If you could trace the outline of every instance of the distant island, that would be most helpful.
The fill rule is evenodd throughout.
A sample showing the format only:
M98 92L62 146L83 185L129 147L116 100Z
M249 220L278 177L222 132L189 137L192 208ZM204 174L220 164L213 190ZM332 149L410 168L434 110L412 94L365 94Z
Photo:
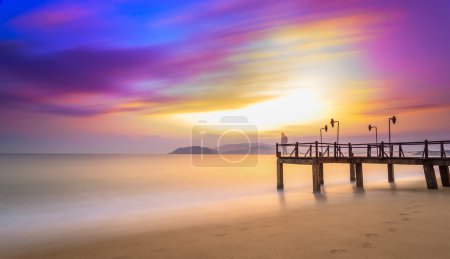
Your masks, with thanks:
M275 152L275 147L276 146L262 143L251 143L250 145L247 143L242 143L238 144L229 144L220 146L215 148L211 148L198 146L180 147L169 153L170 154L219 154L217 153L226 154L274 154Z
M192 146L188 147L184 147L178 148L168 154L215 154L219 153L215 150L207 147L195 146Z

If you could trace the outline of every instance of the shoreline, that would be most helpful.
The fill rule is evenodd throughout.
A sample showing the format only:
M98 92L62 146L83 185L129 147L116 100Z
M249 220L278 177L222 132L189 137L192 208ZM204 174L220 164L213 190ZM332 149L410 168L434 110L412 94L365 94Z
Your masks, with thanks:
M400 186L384 184L371 184L366 187L366 191L347 193L350 189L328 188L323 195L315 196L316 201L315 205L281 209L277 212L254 215L164 230L121 234L98 240L81 240L28 251L10 258L139 258L184 258L188 257L203 258L233 258L314 257L328 257L332 256L354 258L363 256L376 258L421 257L446 258L450 257L450 227L448 223L450 211L446 209L450 203L450 188L441 188L437 190L427 190L422 181L415 181L411 183L398 182ZM341 200L340 196L352 196L354 198Z

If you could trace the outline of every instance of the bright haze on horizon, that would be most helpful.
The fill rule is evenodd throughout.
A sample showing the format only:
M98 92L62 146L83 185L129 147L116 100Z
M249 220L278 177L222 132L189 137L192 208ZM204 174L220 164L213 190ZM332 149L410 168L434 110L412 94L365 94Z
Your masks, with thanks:
M374 133L367 130L368 123L378 126L380 140L386 139L388 117L396 115L398 122L393 128L393 140L450 139L450 50L450 2L442 0L431 1L411 0L329 1L289 0L285 1L227 0L196 1L50 0L21 1L3 0L0 6L0 152L166 153L178 147L190 145L191 128L201 119L215 124L223 116L233 115L246 116L249 122L257 127L262 143L278 142L280 132L286 132L290 141L319 139L319 129L333 118L341 122L341 141L374 141ZM323 136L325 141L335 141L336 129L332 129Z

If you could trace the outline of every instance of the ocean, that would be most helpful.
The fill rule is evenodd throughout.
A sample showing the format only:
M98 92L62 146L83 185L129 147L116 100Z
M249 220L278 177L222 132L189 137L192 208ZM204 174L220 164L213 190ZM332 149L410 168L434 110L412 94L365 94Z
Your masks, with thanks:
M276 191L276 158L272 155L258 155L256 166L246 167L200 167L194 166L190 155L0 155L0 254L31 247L37 247L71 238L79 240L80 235L86 239L123 234L130 232L167 229L194 224L220 221L225 219L242 218L271 213L281 213L285 210L317 205L326 202L337 202L354 197L353 186L349 181L349 165L324 165L325 190L332 190L333 196L317 195L312 194L312 178L310 166L294 165L285 165L285 190L281 192ZM387 170L385 165L364 165L364 177L365 185L380 183L389 188L387 181ZM424 179L421 166L396 166L396 183L412 179ZM216 155L210 155L215 159L222 159Z

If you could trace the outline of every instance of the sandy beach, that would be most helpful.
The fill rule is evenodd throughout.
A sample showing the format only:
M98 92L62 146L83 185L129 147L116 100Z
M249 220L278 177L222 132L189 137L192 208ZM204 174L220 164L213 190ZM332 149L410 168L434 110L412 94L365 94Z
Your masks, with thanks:
M117 236L101 240L62 244L24 253L14 258L325 258L329 257L352 258L450 258L450 225L448 221L450 217L450 188L441 188L437 190L426 190L423 180L412 183L403 183L395 185L383 184L369 184L364 191L360 192L353 189L330 188L322 195L316 195L316 204L309 206L292 209L283 209L275 213L189 226L170 230L142 232ZM337 202L339 196L348 196L346 200Z
M0 259L73 259L180 258L184 259L239 258L443 258L450 259L450 0L359 0L288 0L284 1L222 0L111 1L65 0L0 1Z

